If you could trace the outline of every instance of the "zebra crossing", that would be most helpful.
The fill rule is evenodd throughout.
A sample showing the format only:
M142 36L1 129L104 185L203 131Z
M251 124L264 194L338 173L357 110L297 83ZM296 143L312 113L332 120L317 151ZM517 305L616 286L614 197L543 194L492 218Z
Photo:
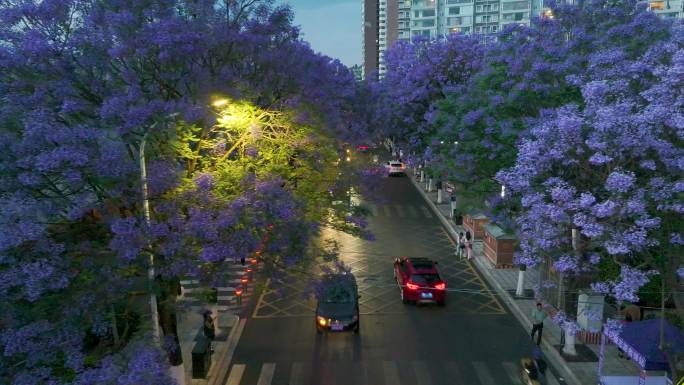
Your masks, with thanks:
M434 218L434 215L427 206L419 204L375 204L365 203L362 205L368 208L370 216L376 217L399 218L427 218L429 219Z
M243 265L239 263L227 265L224 275L223 286L215 287L217 296L216 309L220 312L228 312L234 314L239 313L246 302L247 304L254 293L253 285L243 285L242 278L251 274L246 272L246 268L250 266L249 264ZM210 288L201 284L200 280L192 279L180 280L181 290L181 297L180 302L190 307L191 310L202 310L208 306L206 293ZM242 289L241 300L237 300L236 289Z
M324 385L329 383L340 384L369 385L500 385L528 385L522 383L520 364L513 362L494 362L474 361L470 362L452 361L417 361L404 362L393 361L323 362L301 362L279 363L270 362L251 365L243 363L233 364L227 379L224 385ZM548 370L546 376L546 383L550 385L558 385L558 382Z

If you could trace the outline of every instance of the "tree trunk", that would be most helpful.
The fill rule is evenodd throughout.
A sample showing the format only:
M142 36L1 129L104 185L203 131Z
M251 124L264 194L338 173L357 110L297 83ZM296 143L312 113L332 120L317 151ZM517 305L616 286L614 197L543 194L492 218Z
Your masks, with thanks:
M114 304L113 303L110 307L112 320L112 331L114 342L114 347L118 347L120 343L120 338L118 330L117 322L116 317L116 312Z
M177 366L183 364L183 361L178 337L176 311L177 279L163 280L159 276L156 280L157 284L161 290L158 303L158 309L161 328L165 337L165 343L161 345L166 349L171 366Z

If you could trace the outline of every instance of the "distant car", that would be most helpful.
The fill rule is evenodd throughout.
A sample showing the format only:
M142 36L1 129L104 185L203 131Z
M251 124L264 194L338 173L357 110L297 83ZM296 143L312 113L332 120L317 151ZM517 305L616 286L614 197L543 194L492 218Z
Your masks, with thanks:
M330 331L334 332L341 331L352 331L357 334L360 330L358 297L358 289L355 278L352 274L330 274L322 279L320 287L317 294L318 300L315 323L318 333Z
M357 148L358 151L363 152L369 152L367 151L371 150L371 146L367 145L358 145Z
M398 161L388 161L385 166L387 168L388 174L388 175L392 176L393 175L404 175L405 173L405 166L402 162Z
M394 266L394 276L396 281L399 286L401 297L403 303L435 303L440 306L444 306L446 302L446 283L440 276L436 266L438 263L425 258L411 258L401 257L395 259Z

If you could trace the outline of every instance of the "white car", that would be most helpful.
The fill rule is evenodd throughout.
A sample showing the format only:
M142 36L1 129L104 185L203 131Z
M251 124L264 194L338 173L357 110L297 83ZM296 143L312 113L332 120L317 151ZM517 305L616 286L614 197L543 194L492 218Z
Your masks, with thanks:
M388 174L389 175L404 175L405 173L405 166L402 162L398 161L388 161L385 166L387 168Z

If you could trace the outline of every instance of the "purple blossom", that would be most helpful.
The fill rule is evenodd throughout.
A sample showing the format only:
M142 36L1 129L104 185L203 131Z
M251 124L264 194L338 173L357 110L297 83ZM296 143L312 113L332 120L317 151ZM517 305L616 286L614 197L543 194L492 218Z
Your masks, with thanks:
M202 173L195 178L195 183L198 188L199 189L203 191L208 191L212 189L214 185L214 179L212 175L208 173Z
M594 205L592 209L592 213L598 218L605 218L610 216L614 214L617 207L616 203L610 200L605 201Z
M614 171L610 174L606 180L606 188L608 191L622 193L626 192L633 187L634 183L636 179L633 173L629 172Z
M610 162L614 159L613 158L609 156L607 156L601 153L594 153L589 159L590 164L599 165L605 164Z
M561 272L576 271L578 268L578 264L579 262L576 256L570 255L564 255L554 262L554 267L557 271Z

